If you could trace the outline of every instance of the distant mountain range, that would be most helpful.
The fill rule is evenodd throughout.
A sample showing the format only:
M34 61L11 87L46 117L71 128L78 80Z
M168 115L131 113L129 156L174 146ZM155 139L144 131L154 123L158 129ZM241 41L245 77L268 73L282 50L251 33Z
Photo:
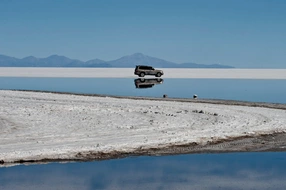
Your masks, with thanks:
M20 59L4 55L0 55L0 67L99 67L122 68L133 68L137 65L149 65L158 68L233 68L235 67L224 65L216 64L204 65L206 64L186 63L182 63L180 64L153 57L148 56L141 53L136 53L131 55L125 56L115 60L110 61L106 61L98 59L95 59L84 62L79 60L67 58L66 56L52 55L46 58L38 58L31 56Z

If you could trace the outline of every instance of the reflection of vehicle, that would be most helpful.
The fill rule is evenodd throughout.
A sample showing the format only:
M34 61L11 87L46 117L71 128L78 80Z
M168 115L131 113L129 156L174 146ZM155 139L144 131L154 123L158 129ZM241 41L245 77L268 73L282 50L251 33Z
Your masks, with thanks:
M163 79L161 78L149 78L151 79L137 78L139 79L135 79L134 81L136 88L150 88L154 86L156 84L161 84L163 83Z
M134 74L140 76L140 77L144 77L146 75L155 75L156 77L160 77L164 74L162 70L158 70L153 68L154 67L149 66L139 65L137 65L135 69Z

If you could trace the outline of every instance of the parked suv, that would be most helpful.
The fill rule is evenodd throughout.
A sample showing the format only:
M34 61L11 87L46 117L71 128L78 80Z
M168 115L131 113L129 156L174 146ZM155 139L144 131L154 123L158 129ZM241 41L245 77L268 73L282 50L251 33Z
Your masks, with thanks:
M134 74L139 76L140 77L144 77L146 75L155 75L156 77L160 77L164 74L162 70L158 70L153 68L154 67L149 66L139 65L137 65L135 69Z

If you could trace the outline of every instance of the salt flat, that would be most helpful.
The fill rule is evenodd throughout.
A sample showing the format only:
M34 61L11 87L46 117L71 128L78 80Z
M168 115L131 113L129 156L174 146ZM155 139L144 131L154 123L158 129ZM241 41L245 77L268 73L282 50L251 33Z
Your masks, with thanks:
M6 67L1 67L0 72L0 77L64 77L87 78L135 78L134 72L134 68L38 68L34 67L28 68ZM165 68L161 70L163 70L165 74L161 78L210 78L233 79L286 79L286 69L185 69Z
M109 97L99 97L65 94L14 91L0 90L0 162L5 163L18 162L22 160L36 160L78 159L82 153L87 152L106 154L113 152L132 152L133 150L165 147L172 145L181 145L193 143L203 145L207 143L237 137L286 132L286 110L282 109L214 104L207 103L185 102L160 100L139 100Z

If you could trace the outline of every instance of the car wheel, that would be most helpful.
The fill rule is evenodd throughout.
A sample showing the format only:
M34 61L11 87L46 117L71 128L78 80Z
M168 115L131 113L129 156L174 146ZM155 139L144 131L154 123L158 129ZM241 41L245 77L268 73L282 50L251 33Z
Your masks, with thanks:
M140 77L144 77L145 75L144 71L143 73L142 71L140 74Z
M156 76L157 77L161 77L161 73L157 73Z
M144 78L140 78L140 82L145 82L145 79Z

